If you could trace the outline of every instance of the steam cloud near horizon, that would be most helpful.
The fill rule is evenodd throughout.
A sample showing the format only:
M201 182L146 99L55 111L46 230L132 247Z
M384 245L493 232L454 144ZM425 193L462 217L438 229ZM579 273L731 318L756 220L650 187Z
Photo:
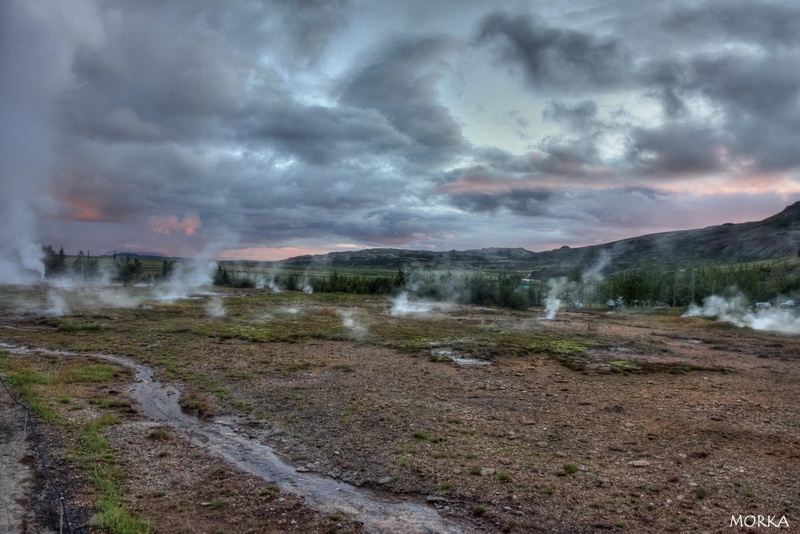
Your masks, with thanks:
M748 306L746 298L741 294L737 294L731 297L725 297L717 295L713 295L705 299L702 306L692 304L684 315L686 317L705 317L731 323L739 327L747 327L758 330L789 334L800 334L800 315L792 308L752 308Z
M548 291L545 301L545 320L554 320L558 312L569 298L572 305L583 306L583 296L591 296L594 292L596 285L603 281L603 272L611 262L611 255L609 251L603 249L595 263L581 273L581 283L571 282L566 277L552 278L547 281Z

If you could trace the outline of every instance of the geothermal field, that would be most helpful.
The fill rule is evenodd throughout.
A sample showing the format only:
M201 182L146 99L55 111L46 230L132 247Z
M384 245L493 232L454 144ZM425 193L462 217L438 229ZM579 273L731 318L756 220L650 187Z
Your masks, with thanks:
M4 286L0 309L0 375L9 389L0 387L3 498L0 526L2 532L57 532L66 526L74 532L669 532L742 530L759 524L795 528L800 522L800 338L792 333L798 319L794 309L751 309L742 303L713 301L705 308L530 309L519 311L422 301L406 294L390 297L243 289L100 286L40 286Z

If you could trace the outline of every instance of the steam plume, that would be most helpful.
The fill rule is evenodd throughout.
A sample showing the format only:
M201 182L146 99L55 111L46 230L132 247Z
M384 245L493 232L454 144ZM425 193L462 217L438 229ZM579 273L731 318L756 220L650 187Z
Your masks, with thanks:
M713 295L705 299L702 306L691 305L684 316L710 317L722 321L729 322L739 327L747 327L759 330L790 334L800 334L800 315L793 309L772 308L756 309L749 308L744 295L738 294L729 298Z
M409 301L408 294L405 291L393 300L393 304L390 313L391 316L401 316L416 313L424 313L430 311L432 307L426 304L418 302L413 302Z
M0 159L0 228L0 283L29 283L41 278L44 272L41 249L37 243L37 216L34 203L40 201L46 184L49 168L53 128L50 122L51 102L68 83L71 52L62 39L62 34L46 6L36 0L24 1L9 0L0 4L0 113Z

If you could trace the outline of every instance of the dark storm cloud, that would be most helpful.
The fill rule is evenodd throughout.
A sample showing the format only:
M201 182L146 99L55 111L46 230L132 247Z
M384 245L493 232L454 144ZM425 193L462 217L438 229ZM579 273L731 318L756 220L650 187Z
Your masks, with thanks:
M542 0L478 2L412 0L400 3L335 0L127 1L9 0L19 18L3 25L2 83L4 152L26 182L3 175L2 208L22 204L14 201L48 185L53 195L49 216L85 227L125 227L124 235L149 237L148 221L198 221L197 231L187 241L223 236L233 246L275 246L293 239L452 248L480 238L479 247L503 233L521 240L514 228L535 218L524 234L568 242L603 238L596 227L638 229L656 206L669 206L676 198L645 194L705 175L750 179L759 171L792 172L800 166L800 45L797 38L799 7L787 2L683 2L644 6L630 0L581 0L567 7Z
M485 17L479 25L477 43L493 45L500 59L510 65L523 67L525 79L530 86L537 88L575 89L620 87L626 83L630 70L628 54L621 43L615 39L597 37L590 34L570 29L549 27L542 19L525 14L512 14L496 12Z
M452 205L466 212L481 213L494 213L501 209L525 216L540 216L548 211L547 201L552 197L552 192L545 190L509 189L509 191L499 194L492 194L476 192L467 192L448 196Z
M720 171L724 170L720 157L721 140L717 140L715 131L705 128L676 124L669 127L650 129L635 129L631 132L632 136L628 157L638 172L663 176L681 176L687 174Z
M771 47L795 46L797 37L800 32L800 8L797 4L748 0L716 0L704 2L699 5L688 7L679 7L663 22L663 28L668 31L705 40L716 37L732 38L749 42L761 43Z
M638 48L635 57L622 43L633 43L644 26L618 27L615 39L552 25L533 15L496 12L485 17L478 26L478 43L492 45L505 65L521 69L519 74L534 92L556 89L578 94L593 90L627 88L660 102L664 122L650 125L598 122L598 109L591 99L573 103L551 102L542 115L584 134L573 139L540 143L539 170L566 175L583 167L576 163L601 163L590 147L597 141L592 135L622 134L629 140L625 162L634 164L632 168L617 167L619 173L641 170L647 175L684 174L726 171L739 172L738 162L749 160L750 170L782 171L800 164L800 155L790 147L798 141L800 117L800 75L795 67L800 59L800 45L796 37L800 24L800 6L762 2L708 2L690 7L679 4L665 13L657 11L644 40L651 48ZM715 110L719 120L709 124L707 116L697 114L699 109ZM675 39L687 41L707 45L683 49ZM736 44L759 44L757 49L731 47ZM674 46L658 46L658 35ZM708 46L717 40L726 46Z
M688 65L689 75L686 84L688 89L692 89L704 95L712 101L724 107L729 114L749 114L766 119L776 117L788 111L797 112L797 100L800 89L800 74L795 67L800 58L800 54L785 55L781 54L753 57L743 53L697 58Z
M261 142L265 142L281 151L298 157L311 164L320 165L338 163L356 155L367 158L372 154L379 154L387 158L402 149L412 148L413 140L394 129L385 116L373 109L360 109L349 107L332 108L321 106L294 105L272 106L263 110L256 116L247 117L236 135L241 141L255 147Z
M644 66L639 74L640 79L644 86L650 88L649 94L660 100L664 116L670 120L680 119L686 116L688 112L686 104L681 95L681 86L686 83L686 68L678 62L671 60L655 60Z
M414 142L407 156L410 163L433 164L446 162L468 147L460 128L440 99L437 85L441 78L446 55L457 51L458 43L453 38L442 36L395 40L366 64L356 68L342 88L340 99L342 104L360 108L377 110L399 131Z
M762 170L771 171L789 169L800 164L800 155L793 147L800 139L800 75L794 67L800 59L800 53L783 51L764 54L728 53L695 57L686 63L684 72L673 88L665 87L665 91L679 91L686 99L699 98L719 112L721 128L716 132L707 127L697 126L706 130L710 142L722 142L731 160L742 159L752 160L751 167L754 171ZM704 146L701 139L695 137Z

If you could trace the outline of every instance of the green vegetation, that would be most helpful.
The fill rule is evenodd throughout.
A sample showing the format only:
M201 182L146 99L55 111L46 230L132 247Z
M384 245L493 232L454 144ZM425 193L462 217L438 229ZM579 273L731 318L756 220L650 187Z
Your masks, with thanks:
M265 486L259 491L259 496L271 498L275 498L280 494L280 490L277 484L273 483L270 483Z
M441 437L435 436L422 432L414 432L414 438L419 441L434 443L438 443L443 440Z
M115 453L105 436L105 429L120 422L117 413L106 413L88 420L76 421L63 417L59 410L69 410L71 401L87 400L92 404L108 410L121 409L123 413L130 410L130 403L117 399L100 397L90 392L95 385L113 383L128 374L127 370L111 364L100 363L84 357L54 358L49 356L32 354L19 359L0 354L0 369L7 383L19 393L23 401L43 420L63 425L77 437L66 459L87 470L97 495L95 503L96 513L90 520L93 527L118 534L143 534L151 531L150 524L131 515L125 507L125 500L120 488L122 473L116 463Z
M230 506L230 502L226 499L219 498L213 500L207 505L211 507L211 508L218 509L226 508Z
M439 491L444 492L450 492L454 490L455 486L453 482L451 481L444 481L440 483L439 482L438 487Z
M567 463L562 466L564 467L563 468L564 472L571 475L577 473L579 469L577 465L571 463Z
M645 267L636 267L609 275L598 287L597 291L600 298L615 298L620 296L630 305L653 305L661 303L676 307L686 306L692 303L699 303L709 296L715 294L722 295L741 292L749 301L768 301L782 295L792 295L800 290L800 258L783 258L779 259L733 264L713 265L699 264L674 267L663 267L656 263Z

